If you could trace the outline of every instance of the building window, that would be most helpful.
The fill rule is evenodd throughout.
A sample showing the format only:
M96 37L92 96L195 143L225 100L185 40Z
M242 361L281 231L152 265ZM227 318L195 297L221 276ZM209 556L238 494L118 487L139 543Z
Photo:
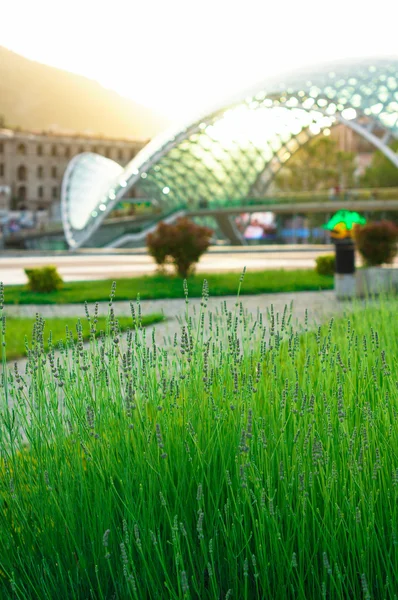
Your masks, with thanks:
M37 147L37 154L38 156L42 156L43 154L43 148L41 144L40 143Z
M4 175L4 164L2 163L0 163L0 177L3 177Z
M4 151L4 143L2 142L0 142L0 153L3 153Z
M84 147L82 146L81 146L78 151L79 154L86 152L85 151Z
M122 161L123 159L123 151L124 150L120 149L118 151L118 160Z
M71 151L69 146L68 145L65 149L65 157L68 158L71 156Z
M27 170L26 166L22 165L20 165L17 170L17 177L18 181L26 181L27 177Z
M18 189L17 196L18 194L18 200L26 200L26 186L20 186Z
M53 145L51 149L51 156L56 157L58 154L57 150L57 146L55 145Z
M53 187L52 190L52 197L53 199L57 199L58 195L58 189L57 187Z
M44 169L43 171L43 166L38 166L37 169L37 177L41 179L42 177L43 179Z
M26 145L22 143L17 146L17 154L24 155L26 155Z
M136 156L137 152L134 150L132 150L130 154L130 160L131 160Z
M98 149L97 146L95 146L92 148L92 152L94 153L98 153Z
M52 179L53 178L57 178L57 167L53 166L51 170Z
M43 198L43 186L39 186L38 189L38 196L39 198Z
M111 156L111 150L110 148L106 148L105 151L105 156L106 158L110 158Z

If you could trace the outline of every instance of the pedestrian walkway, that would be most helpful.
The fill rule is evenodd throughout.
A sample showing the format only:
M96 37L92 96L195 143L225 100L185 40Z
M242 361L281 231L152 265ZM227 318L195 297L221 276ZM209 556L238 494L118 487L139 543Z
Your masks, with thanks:
M265 315L272 303L275 312L283 312L285 305L293 304L293 320L303 324L307 310L309 324L324 322L334 314L344 310L345 304L337 302L334 291L322 291L320 292L305 292L249 295L245 295L240 298L246 311L255 315L259 311ZM149 329L155 328L155 336L158 343L162 343L166 339L173 339L175 333L180 333L180 319L184 318L186 307L185 299L165 299L161 300L140 300L141 314L164 313L165 321L149 327ZM38 313L43 317L68 317L85 318L85 308L83 304L47 305L12 305L6 306L6 315L11 316L31 317ZM208 303L208 309L213 311L225 302L230 310L234 307L237 297L227 296L225 297L210 297ZM131 314L130 302L124 301L122 302L114 302L113 306L116 316L127 316ZM189 299L189 311L198 310L201 302L200 298ZM108 302L100 302L99 307L99 315L108 315L109 307ZM88 303L90 315L94 310L94 303Z

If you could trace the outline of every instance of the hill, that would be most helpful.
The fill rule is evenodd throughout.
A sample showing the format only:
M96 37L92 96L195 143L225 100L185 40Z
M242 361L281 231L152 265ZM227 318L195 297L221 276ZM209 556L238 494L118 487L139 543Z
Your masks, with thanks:
M168 124L166 119L157 115L152 111L103 87L98 83L85 77L32 61L5 48L0 46L0 112L8 127L18 127L28 130L56 130L102 134L107 137L120 138L148 139L166 128Z

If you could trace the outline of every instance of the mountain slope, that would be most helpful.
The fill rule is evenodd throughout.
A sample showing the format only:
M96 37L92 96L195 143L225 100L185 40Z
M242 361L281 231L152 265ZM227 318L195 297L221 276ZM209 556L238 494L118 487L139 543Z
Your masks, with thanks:
M90 132L108 137L146 139L165 129L168 124L166 119L155 114L150 110L103 87L97 82L78 75L32 61L5 48L0 46L0 113L4 118L7 126L31 130L44 130L50 128L80 132Z

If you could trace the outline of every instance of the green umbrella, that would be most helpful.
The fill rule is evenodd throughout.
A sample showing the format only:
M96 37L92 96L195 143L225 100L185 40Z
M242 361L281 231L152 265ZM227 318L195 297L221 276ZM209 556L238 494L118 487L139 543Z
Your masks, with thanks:
M345 210L339 210L328 222L328 223L322 226L325 229L332 231L336 228L337 225L345 225L346 230L351 230L355 224L363 225L366 223L366 219L357 213L357 212Z

